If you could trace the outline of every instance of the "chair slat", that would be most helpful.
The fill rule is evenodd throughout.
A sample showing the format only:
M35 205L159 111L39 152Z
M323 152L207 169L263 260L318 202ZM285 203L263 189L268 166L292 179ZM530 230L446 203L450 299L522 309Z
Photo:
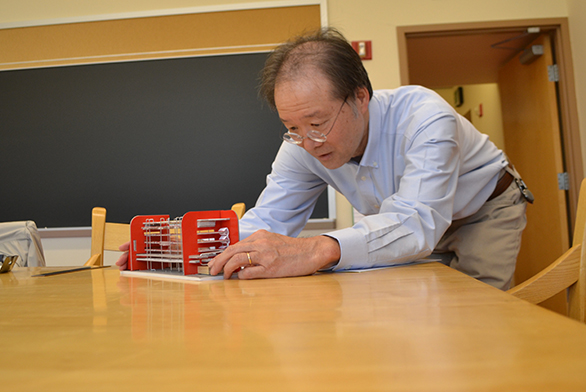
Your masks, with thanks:
M517 297L532 303L537 304L544 301L575 283L578 279L578 273L581 255L581 244L571 248L553 263L542 271L531 278L509 290L508 292Z
M104 249L111 251L118 251L119 246L129 241L130 241L130 224L112 223L106 222L105 234Z

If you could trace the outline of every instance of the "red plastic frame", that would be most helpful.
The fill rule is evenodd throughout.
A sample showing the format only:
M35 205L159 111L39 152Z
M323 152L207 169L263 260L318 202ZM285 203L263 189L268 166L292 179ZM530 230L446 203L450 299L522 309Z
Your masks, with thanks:
M194 211L186 213L181 219L180 233L170 233L168 226L160 231L161 238L168 238L172 235L181 234L181 249L183 268L183 275L192 275L198 273L198 267L202 264L196 260L190 259L190 256L197 256L204 252L200 252L201 245L199 241L203 239L216 238L209 232L217 232L222 228L226 228L230 231L228 236L231 245L239 241L238 217L233 210L220 210L218 211ZM131 245L130 247L128 269L132 271L148 269L147 262L138 259L138 255L145 253L146 232L143 228L148 220L159 222L169 221L169 215L141 215L133 218L130 224ZM198 221L202 220L225 219L214 222L207 221L210 226L203 228L198 228ZM159 269L163 268L164 263L156 262L151 262L152 269ZM160 248L161 252L169 252L167 245L161 244Z

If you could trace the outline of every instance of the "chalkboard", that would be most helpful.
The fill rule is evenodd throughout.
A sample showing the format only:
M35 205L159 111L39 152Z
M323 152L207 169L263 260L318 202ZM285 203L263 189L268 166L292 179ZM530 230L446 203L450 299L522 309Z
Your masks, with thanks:
M271 163L281 143L282 126L277 117L257 96L258 75L266 59L267 53L248 54L100 64L0 72L0 129L2 153L0 176L0 221L34 220L39 227L78 227L91 225L91 209L95 206L106 207L109 221L128 222L134 215L166 213L174 217L193 210L229 209L234 202L245 202L248 208L252 207L264 187ZM324 191L313 214L313 218L327 218L327 198Z

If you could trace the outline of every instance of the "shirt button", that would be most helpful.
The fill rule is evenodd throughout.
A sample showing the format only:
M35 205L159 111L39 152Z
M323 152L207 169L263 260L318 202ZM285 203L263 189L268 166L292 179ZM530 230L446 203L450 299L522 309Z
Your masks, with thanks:
M361 179L362 181L366 181L367 177L366 179L366 176L362 176Z
M376 204L375 203L374 208L378 208L376 209L380 208L380 205Z
M375 168L378 167L378 163L377 162L373 162L373 165Z

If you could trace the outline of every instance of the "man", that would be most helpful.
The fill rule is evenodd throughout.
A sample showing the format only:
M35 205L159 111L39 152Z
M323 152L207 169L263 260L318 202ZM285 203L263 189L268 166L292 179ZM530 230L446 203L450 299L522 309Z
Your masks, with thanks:
M500 150L431 90L413 86L374 92L360 58L341 34L331 28L322 30L281 45L271 54L263 71L261 94L277 112L287 131L268 178L266 187L255 206L245 214L240 222L241 241L231 246L209 263L213 275L222 272L226 278L237 272L240 279L309 275L320 270L339 270L389 265L416 260L433 254L446 264L498 288L507 289L511 282L525 219L526 202L517 184L520 179ZM343 195L365 217L352 227L310 238L296 238L310 216L319 195L329 184Z

